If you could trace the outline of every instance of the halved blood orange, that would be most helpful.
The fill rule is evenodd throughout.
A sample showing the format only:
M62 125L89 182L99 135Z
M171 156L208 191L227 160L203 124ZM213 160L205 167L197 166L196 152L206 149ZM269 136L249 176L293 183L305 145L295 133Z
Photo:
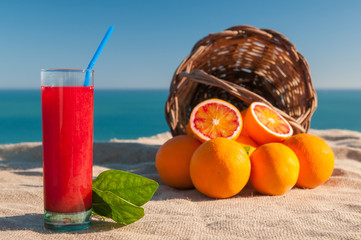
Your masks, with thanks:
M233 105L225 101L218 99L209 99L202 102L195 106L191 113L190 118L190 127L195 137L204 142L217 137L222 137L230 139L236 139L239 135L242 129L243 121L240 113L238 109Z
M267 143L274 142L281 142L286 139L293 135L293 130L289 123L280 115L264 103L258 102L253 102L249 107L245 119L245 125L248 135L260 145Z

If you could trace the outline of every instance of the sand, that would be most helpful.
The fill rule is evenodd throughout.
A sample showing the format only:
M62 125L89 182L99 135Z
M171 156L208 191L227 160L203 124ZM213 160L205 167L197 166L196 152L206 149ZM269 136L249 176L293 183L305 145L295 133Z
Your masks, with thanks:
M43 228L42 151L41 143L27 143L0 145L0 239L140 239L361 239L361 132L332 129L328 130L313 130L309 132L323 138L330 144L336 156L335 169L330 179L324 184L312 190L308 189L295 188L282 196L267 196L259 194L249 185L233 198L220 200L211 199L194 190L177 190L163 184L159 178L154 163L155 155L160 145L171 137L170 133L164 133L153 137L134 140L121 140L113 139L109 142L99 142L94 144L94 177L106 169L119 169L139 174L156 180L160 185L152 200L144 205L145 216L135 223L122 227L110 220L106 221L93 217L91 227L86 230L76 232L58 233Z

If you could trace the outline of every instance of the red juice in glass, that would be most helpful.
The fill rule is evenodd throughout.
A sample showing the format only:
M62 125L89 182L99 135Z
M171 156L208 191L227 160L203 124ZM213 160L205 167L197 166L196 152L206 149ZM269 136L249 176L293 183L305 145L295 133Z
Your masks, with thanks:
M85 78L85 70L43 70L42 75L45 79L42 83L41 91L42 111L43 137L43 166L45 222L45 226L50 229L63 231L84 229L88 227L90 223L90 219L92 202L92 173L93 151L93 104L94 88L92 83L90 86L82 86ZM60 79L61 84L55 84L50 81L46 82L48 78Z

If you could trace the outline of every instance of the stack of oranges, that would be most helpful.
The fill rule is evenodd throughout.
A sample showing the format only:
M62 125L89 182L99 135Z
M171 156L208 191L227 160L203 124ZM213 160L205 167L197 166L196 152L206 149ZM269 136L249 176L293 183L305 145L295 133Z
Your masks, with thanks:
M254 102L246 109L241 112L233 105L220 99L209 99L200 103L193 109L186 130L186 135L179 135L169 140L158 149L155 162L160 177L165 184L180 189L195 188L202 193L213 198L226 198L234 196L242 190L249 180L254 188L262 194L275 195L282 195L295 186L306 188L314 188L322 184L329 179L333 171L334 165L334 155L331 149L323 139L306 133L293 135L292 127L280 114L265 104L258 102Z

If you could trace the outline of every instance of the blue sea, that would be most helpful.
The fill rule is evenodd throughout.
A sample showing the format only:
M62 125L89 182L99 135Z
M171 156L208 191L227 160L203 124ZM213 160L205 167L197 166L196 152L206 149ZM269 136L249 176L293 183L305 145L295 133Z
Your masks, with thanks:
M165 118L165 105L168 95L168 90L95 90L94 101L94 141L108 141L113 138L124 139L135 139L146 136L152 136L164 132L169 131ZM10 143L31 142L39 142L42 140L41 123L41 108L40 89L38 90L0 90L0 144ZM311 120L311 128L318 129L347 129L361 132L361 90L317 90L318 98L318 107Z

